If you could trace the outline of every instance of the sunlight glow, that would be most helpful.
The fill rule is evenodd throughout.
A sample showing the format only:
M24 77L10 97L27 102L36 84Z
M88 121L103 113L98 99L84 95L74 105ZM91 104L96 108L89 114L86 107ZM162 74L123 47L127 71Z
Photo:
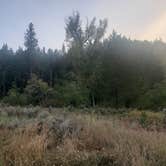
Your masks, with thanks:
M147 27L143 33L143 35L140 35L140 39L153 40L161 38L164 36L166 36L166 12L164 13L156 20L150 25Z

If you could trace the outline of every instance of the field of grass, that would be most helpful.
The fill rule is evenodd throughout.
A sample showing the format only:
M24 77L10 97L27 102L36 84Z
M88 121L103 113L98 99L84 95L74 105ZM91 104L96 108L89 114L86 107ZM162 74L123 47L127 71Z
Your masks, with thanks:
M0 166L113 166L166 166L166 117L164 112L147 112L135 110L117 110L109 108L83 109L61 108L22 107L0 106Z

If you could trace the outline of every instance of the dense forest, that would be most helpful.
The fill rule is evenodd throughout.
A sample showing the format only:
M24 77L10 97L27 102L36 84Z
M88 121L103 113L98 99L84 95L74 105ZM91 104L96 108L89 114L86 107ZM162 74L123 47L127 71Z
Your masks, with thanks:
M25 33L25 37L24 48L19 48L15 51L9 48L5 43L0 50L0 98L1 102L13 105L30 105L57 106L57 107L70 105L75 106L95 106L127 107L151 109L161 109L166 107L166 84L165 80L166 68L165 69L166 61L166 44L160 39L152 42L148 41L144 41L132 40L114 31L110 35L106 35L107 23L106 19L97 21L96 17L83 24L79 12L72 12L74 13L65 20L66 39L61 50L56 50L39 48L37 37L35 32L34 25L30 23Z

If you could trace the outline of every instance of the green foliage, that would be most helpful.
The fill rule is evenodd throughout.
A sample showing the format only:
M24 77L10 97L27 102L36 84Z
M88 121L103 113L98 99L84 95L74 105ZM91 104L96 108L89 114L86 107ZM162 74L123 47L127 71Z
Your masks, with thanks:
M159 40L153 42L133 40L129 39L114 31L106 39L105 36L107 25L107 19L97 21L96 17L86 22L84 28L79 12L73 12L73 14L66 19L66 43L64 43L62 50L42 49L39 48L34 27L31 22L25 34L25 50L20 48L14 53L5 43L0 50L0 97L5 101L13 105L18 104L28 104L50 106L64 106L69 105L78 106L82 105L99 106L109 106L118 108L131 107L156 109L166 107L166 85L163 81L165 77L165 66L166 62L164 57L166 50L166 43ZM13 81L19 91L12 88ZM65 51L65 44L67 48Z
M151 89L147 91L144 95L140 96L139 102L138 100L140 107L141 105L141 108L149 109L153 109L164 108L166 107L166 83L165 81L161 83L156 85Z
M69 106L67 105L78 106L83 105L85 106L89 104L88 101L88 90L82 87L78 84L75 82L67 82L63 85L59 86L55 87L55 88L57 92L57 100L59 100L59 105L64 105Z
M33 105L41 104L45 104L47 98L47 94L49 89L48 84L44 82L40 79L38 79L36 75L32 75L30 80L29 80L27 85L25 89L25 93L26 93L28 99L28 103L35 104Z
M9 94L5 97L4 97L2 101L5 103L9 103L11 105L22 105L22 106L27 104L27 96L24 94L20 93L17 89L13 88L7 93Z
M4 97L3 102L8 103L12 105L25 105L30 104L34 105L53 106L69 106L67 105L78 106L82 105L87 106L88 104L88 90L80 86L75 82L67 82L63 85L56 85L54 89L49 87L47 83L38 78L37 77L36 75L32 75L30 80L29 80L27 85L24 90L24 93L19 93L19 91L18 90L14 88L10 90L8 96Z
M147 116L146 112L142 112L140 118L140 124L143 126L141 127L146 127L147 123Z

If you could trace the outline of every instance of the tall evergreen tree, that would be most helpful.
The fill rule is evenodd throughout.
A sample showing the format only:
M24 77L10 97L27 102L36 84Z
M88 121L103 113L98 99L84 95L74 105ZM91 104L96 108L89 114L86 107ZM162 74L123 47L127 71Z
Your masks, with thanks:
M30 23L27 30L26 29L25 38L24 36L25 40L24 44L26 48L26 52L29 71L30 73L31 76L34 71L33 70L35 67L35 59L34 57L36 53L38 45L38 40L36 38L36 34L35 32L33 23Z
M27 30L26 29L25 38L24 36L25 40L24 44L27 50L32 53L37 48L38 44L38 40L36 38L36 33L35 32L33 23L30 23Z

